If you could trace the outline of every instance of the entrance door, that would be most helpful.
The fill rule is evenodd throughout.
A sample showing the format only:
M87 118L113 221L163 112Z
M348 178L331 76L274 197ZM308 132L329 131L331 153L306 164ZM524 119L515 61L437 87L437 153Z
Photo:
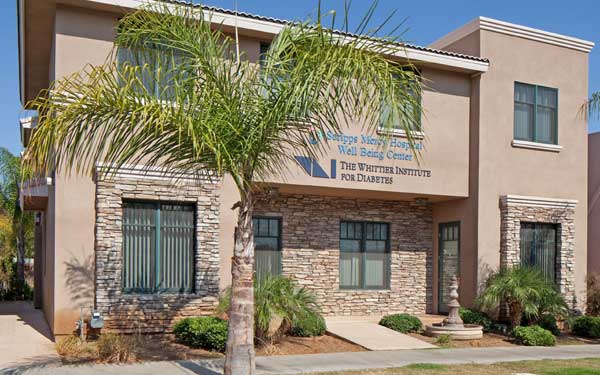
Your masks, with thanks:
M449 294L449 289L453 276L459 277L460 261L460 222L453 222L451 223L439 223L438 242L438 312L447 314L448 310L447 306Z

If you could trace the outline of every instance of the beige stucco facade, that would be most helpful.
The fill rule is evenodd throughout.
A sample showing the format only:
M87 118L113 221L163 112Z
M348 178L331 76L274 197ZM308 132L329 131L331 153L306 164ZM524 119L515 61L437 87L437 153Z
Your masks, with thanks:
M364 131L358 119L340 134L322 134L328 141L328 149L317 161L327 176L309 175L300 162L290 161L288 171L265 181L276 193L276 199L259 207L260 214L281 218L283 225L283 255L307 254L312 251L324 261L313 264L325 284L334 289L340 280L335 270L339 253L336 223L342 220L383 220L392 223L392 282L389 291L364 291L354 293L332 290L322 294L317 285L306 283L325 298L340 301L328 310L331 314L361 314L400 311L427 313L438 311L438 228L441 223L460 222L460 273L462 302L470 306L487 272L501 265L501 198L508 196L523 196L544 206L556 201L575 202L573 243L574 267L571 272L576 308L585 303L585 277L588 267L587 240L587 121L576 114L587 94L588 52L581 50L592 46L581 42L578 49L523 35L513 35L477 27L452 38L441 39L434 47L459 54L414 48L408 52L427 83L423 93L423 134L416 140L420 155L418 162L406 146L406 138L400 134L388 136ZM94 176L71 175L56 170L49 187L40 225L44 269L41 281L43 309L54 334L72 333L81 307L98 307L97 280L98 244L105 240L98 232L98 197L106 194ZM52 81L78 71L88 64L101 65L112 52L115 23L124 10L116 1L54 1L26 0L22 9L22 99L24 103ZM533 145L513 145L514 81L558 88L558 146L550 149ZM235 214L231 208L239 197L231 180L226 175L218 184L218 274L213 275L221 289L229 285ZM257 61L261 42L267 42L274 37L277 22L247 19L241 25L241 47L250 61ZM331 208L324 213L337 239L323 238L323 244L314 244L293 228L318 228L307 220L318 222L319 217L302 218L302 200ZM410 282L419 283L417 299L403 306L397 302ZM283 260L283 273L304 282L307 277L290 261ZM359 308L362 300L375 302L376 308ZM408 235L415 228L420 228L417 236ZM114 206L118 215L122 206Z

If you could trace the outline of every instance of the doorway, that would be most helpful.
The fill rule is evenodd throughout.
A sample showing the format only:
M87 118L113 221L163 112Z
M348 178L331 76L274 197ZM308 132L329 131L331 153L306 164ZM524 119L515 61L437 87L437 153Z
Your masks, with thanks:
M460 222L453 222L449 223L440 223L438 234L438 313L448 313L447 302L448 304L449 290L453 276L459 278L460 274Z

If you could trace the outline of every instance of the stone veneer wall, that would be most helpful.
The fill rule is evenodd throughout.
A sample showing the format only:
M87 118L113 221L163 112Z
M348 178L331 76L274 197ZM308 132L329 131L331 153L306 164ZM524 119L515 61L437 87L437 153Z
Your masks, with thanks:
M520 265L520 234L521 222L534 222L558 224L557 249L556 280L561 292L572 308L579 306L585 301L576 301L574 282L574 261L575 217L575 201L512 196L503 196L500 203L501 213L501 224L500 263L502 267Z
M325 315L353 315L384 314L401 312L416 313L432 312L432 275L433 269L432 232L432 206L427 200L403 201L368 200L307 195L281 195L279 196L263 196L256 201L255 215L282 217L282 273L295 279L301 284L314 292ZM358 220L386 222L390 224L391 256L390 290L345 290L339 288L339 228L341 220Z
M187 316L208 314L213 311L218 299L219 287L219 200L218 180L204 177L183 176L176 180L164 176L159 173L145 174L138 170L128 170L112 175L103 177L99 174L96 180L96 269L95 296L96 308L105 315L106 328L126 332L162 332L170 328L177 319ZM178 202L194 202L196 206L196 237L195 292L191 294L125 294L122 290L122 203L124 199L129 199Z

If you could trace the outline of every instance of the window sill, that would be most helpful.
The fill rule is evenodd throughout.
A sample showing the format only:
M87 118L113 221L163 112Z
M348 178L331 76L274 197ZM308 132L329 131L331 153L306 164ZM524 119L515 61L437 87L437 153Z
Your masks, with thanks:
M401 129L390 129L379 128L378 127L377 134L382 135L387 135L397 137L408 138L408 136L407 132ZM413 139L424 139L425 137L425 133L421 131L412 131L411 134Z
M512 147L521 148L531 149L544 151L557 152L557 153L561 151L563 147L559 145L542 143L534 142L519 140L512 140Z

